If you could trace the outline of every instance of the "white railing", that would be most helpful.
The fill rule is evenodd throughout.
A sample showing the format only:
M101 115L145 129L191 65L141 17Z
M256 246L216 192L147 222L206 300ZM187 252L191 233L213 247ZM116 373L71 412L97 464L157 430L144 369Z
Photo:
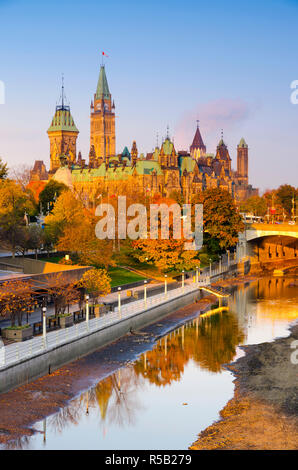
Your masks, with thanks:
M39 336L26 341L12 344L0 348L0 370L6 366L16 364L25 359L32 358L57 347L83 337L112 325L120 321L149 310L155 306L164 304L174 299L195 291L199 288L210 284L210 279L207 275L199 278L198 282L191 283L185 282L184 287L175 288L166 292L139 300L120 306L120 312L117 306L113 312L108 313L100 317L93 318L83 322L75 324L71 327L60 329L47 333L45 337Z

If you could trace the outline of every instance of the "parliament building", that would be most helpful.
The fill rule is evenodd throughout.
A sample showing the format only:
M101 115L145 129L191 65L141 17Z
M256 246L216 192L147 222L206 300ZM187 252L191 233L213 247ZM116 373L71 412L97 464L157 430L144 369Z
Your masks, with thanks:
M126 146L121 154L116 154L115 107L109 88L104 65L101 65L96 91L90 105L90 147L88 163L77 150L77 139L79 132L76 126L69 107L64 102L64 89L62 88L62 103L56 107L55 114L47 131L50 143L50 168L48 172L43 161L36 161L31 172L31 181L47 181L52 178L67 185L77 193L95 201L99 190L113 188L122 181L130 182L138 191L166 197L179 193L183 196L185 202L189 202L194 194L209 188L223 188L229 191L237 202L258 194L258 190L252 187L248 181L248 145L242 137L237 147L237 171L232 169L229 151L223 139L219 141L215 154L207 153L198 124L189 151L177 151L168 134L160 146L156 146L153 152L145 154L138 154L137 142L133 141L130 151Z

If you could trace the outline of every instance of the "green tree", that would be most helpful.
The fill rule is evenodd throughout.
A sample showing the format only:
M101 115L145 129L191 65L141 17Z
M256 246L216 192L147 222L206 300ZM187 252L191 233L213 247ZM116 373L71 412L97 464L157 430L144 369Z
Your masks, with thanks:
M286 184L284 184L279 187L276 191L276 195L280 203L288 216L290 216L292 212L293 201L293 197L295 201L295 199L298 195L298 189L290 185Z
M44 213L49 212L47 211L51 212L53 208L56 201L63 191L68 191L69 188L64 184L51 179L40 193L39 196L39 206L41 206Z
M195 195L192 202L199 204L203 204L203 223L204 237L207 232L207 243L212 244L212 249L215 250L218 245L218 252L226 250L236 245L238 238L238 233L244 230L244 224L231 195L228 191L218 188L211 188Z

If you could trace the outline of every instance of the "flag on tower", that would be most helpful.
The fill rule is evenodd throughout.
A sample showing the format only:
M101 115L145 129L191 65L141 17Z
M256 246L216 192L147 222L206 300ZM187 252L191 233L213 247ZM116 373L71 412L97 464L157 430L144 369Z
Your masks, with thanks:
M106 57L109 57L106 53L102 51L102 55Z

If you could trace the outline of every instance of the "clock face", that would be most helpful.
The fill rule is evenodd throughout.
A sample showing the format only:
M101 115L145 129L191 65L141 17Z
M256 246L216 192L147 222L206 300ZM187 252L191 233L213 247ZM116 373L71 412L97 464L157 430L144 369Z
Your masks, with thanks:
M97 104L96 109L99 110L101 109L101 105L99 104Z

